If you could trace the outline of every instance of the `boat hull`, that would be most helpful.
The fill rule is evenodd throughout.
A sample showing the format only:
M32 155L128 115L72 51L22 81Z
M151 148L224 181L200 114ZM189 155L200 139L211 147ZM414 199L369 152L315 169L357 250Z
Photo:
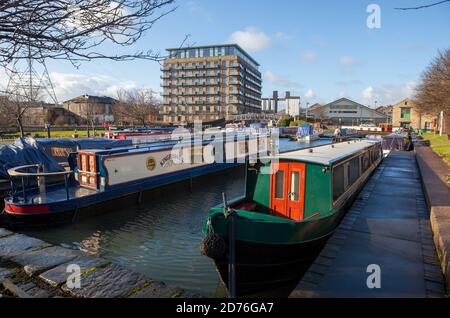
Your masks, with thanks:
M291 288L297 284L325 244L328 236L316 240L299 244L285 245L275 245L257 244L241 241L235 241L236 255L236 296L241 297L256 295L267 292L274 289L281 289L286 291L286 295L277 293L279 297L286 297L289 293ZM228 257L220 259L215 259L214 262L224 284L229 288L228 281Z
M161 181L156 184L152 184L136 186L131 187L127 190L120 190L108 192L100 192L93 196L84 197L79 199L74 198L68 201L55 202L54 204L46 204L50 207L48 212L36 213L36 211L29 213L9 213L7 208L0 215L0 224L5 223L11 227L16 227L21 228L48 225L57 225L71 223L84 218L92 217L96 215L107 213L124 207L131 206L150 201L154 198L164 195L171 195L179 189L184 189L192 187L195 181L207 180L212 176L217 174L222 175L228 173L232 173L243 168L242 164L223 164L202 173L181 175L177 174L176 179L168 179L164 182ZM5 202L7 206L11 202L6 198ZM24 205L25 208L33 208L33 206Z

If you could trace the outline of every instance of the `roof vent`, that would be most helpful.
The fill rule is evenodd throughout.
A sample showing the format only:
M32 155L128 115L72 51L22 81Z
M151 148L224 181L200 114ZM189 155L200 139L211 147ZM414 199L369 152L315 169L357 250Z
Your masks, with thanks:
M313 149L311 147L309 150L310 153L313 153Z
M351 144L350 140L348 143L349 144Z
M331 145L331 148L335 148L335 145Z

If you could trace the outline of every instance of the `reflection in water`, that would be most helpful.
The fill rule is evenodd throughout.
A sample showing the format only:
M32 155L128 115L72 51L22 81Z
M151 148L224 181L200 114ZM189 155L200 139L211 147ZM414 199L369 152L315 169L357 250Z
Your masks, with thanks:
M221 193L226 192L229 199L242 194L244 185L244 169L240 168L194 181L192 189L177 189L143 204L112 211L106 214L82 220L74 224L50 229L27 231L28 234L53 243L84 250L90 253L121 264L126 267L144 274L154 279L207 296L226 296L226 291L220 280L213 263L209 258L201 256L199 252L199 244L202 238L201 227L210 207L221 202ZM284 139L280 139L280 150L287 150L330 142L322 140L310 144L294 142Z

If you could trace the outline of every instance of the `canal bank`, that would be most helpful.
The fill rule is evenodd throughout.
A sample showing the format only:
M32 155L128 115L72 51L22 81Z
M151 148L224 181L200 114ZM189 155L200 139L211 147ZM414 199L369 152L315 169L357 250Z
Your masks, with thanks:
M433 234L418 171L414 153L401 151L391 153L385 160L366 185L340 225L290 296L291 297L445 297L445 286L433 239Z
M450 291L448 287L450 286L450 191L448 186L450 169L448 165L429 147L421 146L416 145L415 152L422 180L423 188L428 208L430 212L430 220L433 233L433 238L439 258L440 267L445 276L447 288L447 294L450 295Z
M90 298L114 298L118 297L125 298L129 297L138 298L157 298L196 297L180 288L171 287L143 275L101 258L91 256L79 251L49 244L41 240L0 228L0 294L23 298L42 298L65 297ZM76 285L76 280L73 275L79 268L79 285Z

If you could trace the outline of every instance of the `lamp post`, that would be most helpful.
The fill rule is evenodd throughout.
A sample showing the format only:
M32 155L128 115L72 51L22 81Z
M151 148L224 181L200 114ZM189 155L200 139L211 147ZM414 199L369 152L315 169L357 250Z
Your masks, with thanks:
M373 124L375 124L375 111L377 108L377 100L374 101L375 106L374 107L374 111L372 112L373 116L372 114L373 120Z

